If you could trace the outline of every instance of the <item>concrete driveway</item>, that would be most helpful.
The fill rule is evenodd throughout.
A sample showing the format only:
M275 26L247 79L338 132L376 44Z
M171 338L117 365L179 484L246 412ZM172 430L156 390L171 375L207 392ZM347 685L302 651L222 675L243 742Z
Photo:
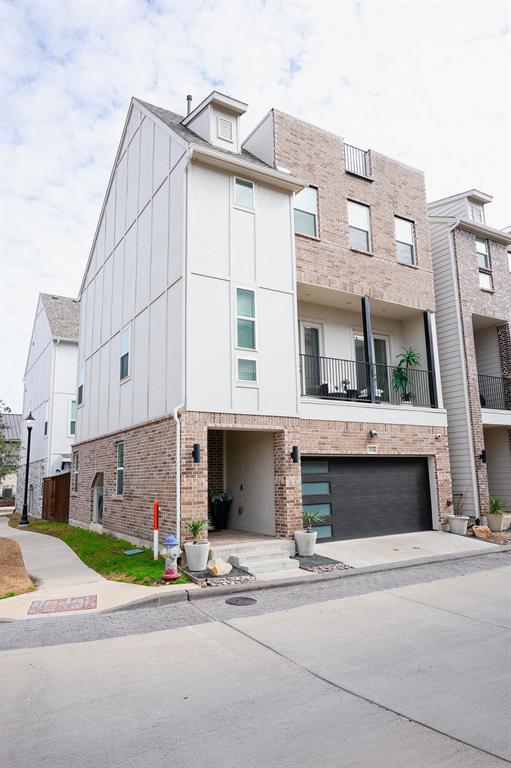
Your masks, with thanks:
M461 536L441 531L424 531L420 532L349 540L316 544L316 551L320 554L343 562L353 567L360 567L386 564L443 555L483 551L487 551L491 548L497 551L500 546L471 537Z
M0 638L2 674L0 761L12 768L50 765L54 768L163 768L173 764L201 768L211 765L248 768L441 768L503 768L511 758L509 735L510 697L510 556L503 552L482 557L369 574L319 584L258 591L256 604L243 607L227 605L221 596L162 608L40 622L11 624Z

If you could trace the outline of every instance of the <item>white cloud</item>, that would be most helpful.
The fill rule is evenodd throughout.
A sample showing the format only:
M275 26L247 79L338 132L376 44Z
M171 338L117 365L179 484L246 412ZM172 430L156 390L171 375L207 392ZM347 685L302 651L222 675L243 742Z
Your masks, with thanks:
M39 290L76 296L130 98L134 95L183 113L186 93L193 93L195 103L215 87L251 104L243 126L247 132L272 105L346 137L358 146L373 148L426 171L430 199L476 186L496 196L488 215L497 227L510 223L509 137L510 133L509 16L507 4L496 2L341 3L337 2L177 2L124 0L116 2L3 2L2 6L4 91L2 170L2 224L0 396L16 409L21 409L23 369Z

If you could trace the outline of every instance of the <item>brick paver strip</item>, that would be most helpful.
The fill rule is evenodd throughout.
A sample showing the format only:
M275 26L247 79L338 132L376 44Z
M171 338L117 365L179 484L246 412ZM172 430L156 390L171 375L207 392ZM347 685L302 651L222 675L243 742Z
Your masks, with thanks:
M75 611L93 609L97 607L97 595L89 595L85 596L72 597L39 601L32 601L27 615Z

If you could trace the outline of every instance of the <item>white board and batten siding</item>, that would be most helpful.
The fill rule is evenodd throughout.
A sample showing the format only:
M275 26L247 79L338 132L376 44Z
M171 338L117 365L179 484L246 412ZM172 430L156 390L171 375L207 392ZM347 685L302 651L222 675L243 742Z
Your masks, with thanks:
M84 403L78 407L77 442L82 441L137 424L169 413L182 400L181 369L184 352L182 348L182 320L184 247L185 165L186 143L135 104L131 108L121 149L118 155L100 220L81 296L81 321L79 355L79 366L84 368ZM127 379L120 381L121 333L128 326L130 330L130 373Z
M297 415L296 351L296 306L291 194L254 182L254 208L250 210L234 205L234 175L194 163L189 172L188 205L188 258L186 387L188 410L237 412L251 414ZM254 351L236 348L236 291L238 287L254 291L256 346ZM237 358L257 360L257 382L237 382Z
M478 504L475 483L475 471L464 354L459 316L458 295L452 250L450 228L449 223L439 222L430 222L430 230L434 270L433 269L436 304L436 323L441 377L444 406L447 410L450 458L453 481L453 493L463 493L465 514L478 515Z

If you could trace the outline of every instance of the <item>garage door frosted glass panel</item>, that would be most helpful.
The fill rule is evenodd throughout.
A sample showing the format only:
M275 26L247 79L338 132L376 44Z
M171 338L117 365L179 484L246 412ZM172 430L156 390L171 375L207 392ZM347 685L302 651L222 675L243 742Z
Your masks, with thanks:
M330 494L330 482L303 482L302 485L302 495L315 495Z
M331 508L331 504L327 503L317 503L312 504L303 504L303 512L309 512L313 514L318 514L324 517L330 516L332 513Z
M322 461L302 460L302 474L329 473L329 461Z

